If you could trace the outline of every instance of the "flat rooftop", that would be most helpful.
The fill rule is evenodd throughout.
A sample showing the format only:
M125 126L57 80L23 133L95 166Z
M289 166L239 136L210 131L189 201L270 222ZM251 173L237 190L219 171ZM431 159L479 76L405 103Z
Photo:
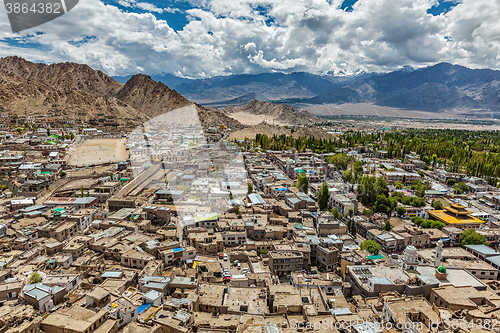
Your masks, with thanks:
M397 319L400 322L404 323L406 320L406 313L415 313L422 312L429 318L431 322L438 323L440 320L438 314L434 310L431 304L424 298L418 297L419 298L403 297L405 298L391 299L387 300L387 303L391 310L393 314Z
M442 259L449 259L453 258L460 259L466 259L471 260L475 258L471 253L464 249L460 247L444 247L442 253ZM435 248L429 248L425 249L418 249L418 255L425 260L430 263L434 263L435 255Z
M447 269L448 276L446 280L438 280L435 276L435 267L431 266L416 266L416 271L418 271L419 275L423 275L429 277L429 279L441 285L449 283L456 287L470 286L475 288L486 289L486 285L465 270L463 269L455 269L453 268Z

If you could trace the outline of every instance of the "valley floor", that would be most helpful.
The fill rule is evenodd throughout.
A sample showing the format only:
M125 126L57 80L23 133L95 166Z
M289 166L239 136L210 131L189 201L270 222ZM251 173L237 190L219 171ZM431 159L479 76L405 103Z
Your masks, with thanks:
M408 118L431 119L461 119L465 118L464 114L470 113L470 110L449 110L442 112L435 112L412 110L408 110L382 106L375 105L368 103L353 103L349 104L343 104L339 105L335 104L326 104L322 105L310 104L301 104L291 105L294 107L309 112L318 116L355 115L368 116L391 117ZM467 118L471 118L469 115Z
M263 122L265 122L269 124L280 125L285 125L281 123L274 120L276 118L269 115L257 115L245 112L237 112L235 113L229 114L230 117L236 120L245 125L249 125L251 126L259 124Z

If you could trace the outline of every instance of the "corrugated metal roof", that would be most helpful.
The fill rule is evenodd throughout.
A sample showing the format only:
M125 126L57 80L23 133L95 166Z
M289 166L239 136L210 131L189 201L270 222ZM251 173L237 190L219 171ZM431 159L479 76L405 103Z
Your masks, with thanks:
M101 278L120 278L122 276L123 272L119 271L105 271L101 276Z
M248 197L252 204L261 204L265 203L265 201L260 194L255 193L251 193Z

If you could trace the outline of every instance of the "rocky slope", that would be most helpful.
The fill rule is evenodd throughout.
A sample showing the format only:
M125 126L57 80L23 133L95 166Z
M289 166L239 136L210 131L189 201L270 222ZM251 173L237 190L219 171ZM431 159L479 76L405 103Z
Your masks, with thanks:
M235 119L228 116L219 110L215 108L207 108L203 106L196 104L197 109L199 117L201 123L203 128L216 127L222 124L229 128L233 130L239 130L244 128L245 126Z
M359 80L342 88L333 90L320 96L303 100L302 102L315 104L332 103L346 103L371 102L380 105L406 109L436 111L458 108L465 108L496 111L500 109L498 102L500 98L500 71L485 69L471 69L461 66L441 63L436 65L412 71L401 71L380 75L374 75L366 79Z
M485 69L472 69L447 63L440 63L435 65L415 70L409 65L400 70L384 74L376 73L360 73L347 77L342 77L341 72L334 75L316 75L304 73L267 73L255 75L233 75L186 82L176 85L176 90L190 99L198 101L204 105L222 106L233 105L241 105L249 101L244 99L250 94L256 95L258 100L274 100L282 103L321 104L370 103L404 109L436 111L459 108L481 111L500 111L500 71Z
M0 71L0 104L8 112L23 115L39 116L57 122L63 123L67 121L73 121L77 124L82 123L90 123L96 125L134 127L150 118L145 114L116 99L93 95L77 89L57 90L45 84L31 80L27 80L14 75L5 73Z
M314 104L335 104L354 103L358 103L365 102L365 99L361 96L359 92L348 88L341 88L303 101L304 102Z
M480 106L480 103L460 92L456 89L450 88L443 84L437 83L426 83L408 92L401 93L395 96L382 100L378 102L379 105L388 106L411 109L417 106L419 109L432 111L434 110L454 108L476 108Z
M100 96L113 96L121 89L122 84L100 71L93 69L87 65L67 62L47 65L42 63L33 63L16 56L8 56L10 57L0 58L0 71L18 76L27 79L43 83L57 90L64 90L77 89L92 94Z
M249 93L254 93L262 96L266 99L273 100L277 99L299 97L303 98L315 96L319 94L325 93L340 86L329 78L302 72L290 73L292 74L274 73L251 74L233 75L220 77L216 77L179 84L175 88L182 94L192 100L207 103L225 101L243 96Z
M246 104L252 101L253 100L260 100L262 101L267 99L262 95L258 94L254 92L250 92L246 94L229 100L228 100L209 103L203 103L203 105L208 107L213 106L213 107L222 108L229 106L238 106Z
M282 124L301 125L314 124L322 121L320 118L306 112L298 110L286 104L277 104L255 100L254 100L244 105L238 106L229 106L223 109L224 113L230 116L236 113L244 113L254 115L265 116L269 119Z
M35 64L18 57L0 58L0 106L8 112L23 114L57 117L61 121L73 121L77 123L90 123L94 125L103 125L132 127L158 115L189 105L193 104L176 91L171 89L162 83L152 80L149 76L138 74L131 77L126 84L121 84L110 77L85 65L66 63L48 65L44 64ZM209 109L196 105L203 125L207 127L223 124L228 128L239 129L243 127L239 122L227 116L216 109Z
M191 102L186 99L174 90L172 90L161 82L157 82L153 80L148 76L141 74L136 74L130 78L124 86L120 89L115 97L138 110L145 113L151 117L153 117L178 108L192 104Z

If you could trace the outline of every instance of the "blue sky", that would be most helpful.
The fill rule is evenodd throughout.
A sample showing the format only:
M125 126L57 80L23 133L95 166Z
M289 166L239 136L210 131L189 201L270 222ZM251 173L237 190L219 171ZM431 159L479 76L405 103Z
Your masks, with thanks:
M180 32L189 21L186 11L190 9L196 8L191 2L182 0L178 1L167 0L165 1L148 1L147 3L155 6L160 9L163 9L162 13L153 11L142 9L126 1L105 0L103 3L110 5L116 6L122 10L137 13L152 13L157 19L166 21L172 29Z
M382 72L396 70L407 64L417 68L445 61L475 68L500 68L500 7L497 0L471 0L449 1L425 0L177 0L80 0L77 6L65 15L43 25L15 34L11 33L4 7L0 5L0 56L17 55L32 61L54 62L69 61L88 64L111 75L128 75L141 72L153 75L164 73L193 78L202 78L220 75L270 72L351 73L361 70Z

